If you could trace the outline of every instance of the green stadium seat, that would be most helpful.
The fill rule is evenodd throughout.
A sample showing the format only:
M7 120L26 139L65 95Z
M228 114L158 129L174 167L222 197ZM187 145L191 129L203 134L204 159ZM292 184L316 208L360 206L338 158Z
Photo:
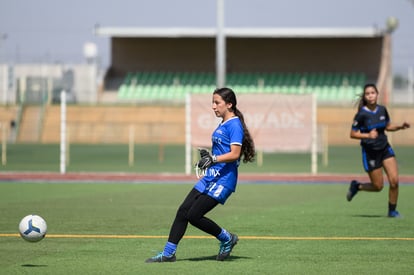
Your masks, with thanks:
M227 74L226 78L227 86L232 88L238 93L277 93L304 94L315 93L318 97L318 101L323 102L327 102L348 101L355 100L356 94L360 94L362 87L365 83L366 78L364 74L360 73L316 72L301 73L293 72L279 73L263 72L242 72L238 73L232 72ZM211 93L216 87L216 76L214 72L169 72L165 71L149 72L133 72L127 73L122 83L119 87L117 97L124 100L131 99L141 101L164 101L173 100L184 101L186 93Z
M178 87L175 91L176 97L177 99L182 100L184 101L186 98L187 93L190 93L188 92L187 91L187 90L180 87Z
M270 85L265 85L263 89L263 92L266 93L273 93L274 91L274 87Z
M121 84L120 88L119 89L117 94L118 98L126 98L127 92L127 88L129 87L125 84Z

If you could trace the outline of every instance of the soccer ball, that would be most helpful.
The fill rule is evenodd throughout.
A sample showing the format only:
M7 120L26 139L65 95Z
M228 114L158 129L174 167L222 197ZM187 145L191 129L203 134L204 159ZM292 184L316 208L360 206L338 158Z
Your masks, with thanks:
M26 215L20 222L19 227L19 231L22 238L27 241L32 242L37 242L41 240L45 237L47 230L47 225L45 220L41 217L37 215Z

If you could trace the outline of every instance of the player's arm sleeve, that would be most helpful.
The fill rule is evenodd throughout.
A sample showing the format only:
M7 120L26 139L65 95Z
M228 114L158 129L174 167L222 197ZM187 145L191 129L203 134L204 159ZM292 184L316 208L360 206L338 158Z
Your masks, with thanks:
M361 130L360 129L361 121L361 117L359 113L357 113L354 117L352 125L352 130L357 131Z
M233 123L229 130L230 140L230 144L233 145L239 145L241 146L243 142L244 134L243 127L239 124Z
M389 114L386 107L384 107L385 118L386 124L389 124L391 121Z

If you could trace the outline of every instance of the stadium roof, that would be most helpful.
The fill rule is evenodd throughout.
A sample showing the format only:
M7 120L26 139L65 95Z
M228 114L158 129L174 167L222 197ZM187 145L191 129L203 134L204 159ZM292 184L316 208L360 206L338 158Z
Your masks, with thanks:
M364 28L225 28L223 32L225 36L229 37L252 38L332 38L336 37L340 38L361 37L377 37L382 36L386 31L373 27L368 27ZM120 37L165 38L203 37L207 38L216 36L217 32L217 28L150 28L128 27L101 27L97 26L95 29L95 35L101 36Z

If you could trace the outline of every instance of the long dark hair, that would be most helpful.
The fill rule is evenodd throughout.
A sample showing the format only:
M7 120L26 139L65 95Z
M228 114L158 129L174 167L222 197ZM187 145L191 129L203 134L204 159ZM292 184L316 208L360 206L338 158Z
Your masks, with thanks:
M379 92L375 84L371 83L367 83L369 84L365 84L362 92L359 97L358 106L358 110L362 108L362 107L367 105L367 102L365 98L365 92L367 88L371 87L375 90L378 95L379 93Z
M232 105L231 109L234 113L240 120L242 124L244 133L244 138L242 144L241 152L243 157L243 162L245 163L253 161L255 156L255 149L254 142L247 127L245 123L243 114L237 107L237 101L236 96L233 90L229 88L225 87L223 88L219 88L214 91L213 94L217 94L227 103L231 103Z

